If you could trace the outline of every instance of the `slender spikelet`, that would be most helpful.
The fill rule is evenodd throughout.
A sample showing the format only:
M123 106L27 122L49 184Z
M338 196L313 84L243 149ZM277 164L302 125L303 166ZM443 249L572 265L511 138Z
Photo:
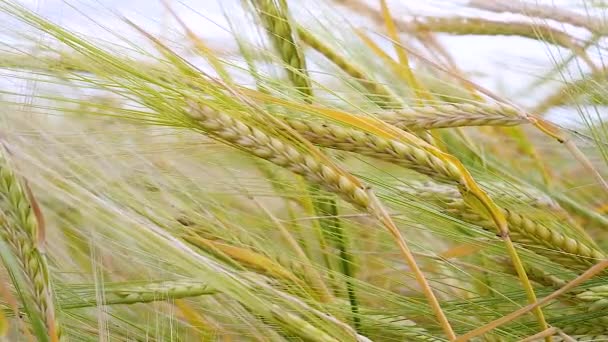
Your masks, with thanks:
M311 83L307 73L306 62L303 54L296 41L296 34L290 24L288 14L287 5L284 0L254 0L253 2L266 29L281 58L287 66L285 68L290 80L303 95L308 97L312 96Z
M540 284L545 286L550 287L557 289L567 284L567 281L559 277L554 275L547 272L543 269L531 263L525 263L524 265L526 272L530 277L533 280Z
M37 314L44 320L48 335L53 341L61 338L61 331L56 317L53 291L46 258L43 250L44 236L42 217L34 198L26 183L20 180L11 169L7 159L8 153L5 147L0 144L0 235L8 244L19 262L23 272L31 283L31 294L36 307Z
M483 187L492 189L491 195L496 201L514 202L521 203L538 209L551 210L563 210L557 202L541 192L534 189L522 189L512 184L501 182L479 182ZM452 187L432 182L408 182L408 186L401 186L397 188L405 192L418 195L422 198L430 199L439 197L443 200L451 200L461 198L460 193ZM514 188L518 191L513 192Z
M574 38L569 35L565 32L546 25L541 25L536 23L520 22L506 22L470 17L423 17L408 21L401 21L397 23L398 27L405 31L418 31L422 32L427 31L440 32L458 35L494 35L519 36L537 40L542 40L569 49L580 49Z
M403 30L413 32L441 32L456 35L487 35L518 36L550 43L567 49L571 50L587 63L592 69L596 70L597 68L580 44L574 38L564 31L556 29L550 26L536 23L520 22L505 22L478 18L466 17L424 17L409 21L403 21L398 23L398 27Z
M530 111L537 115L545 113L550 108L566 104L570 102L574 102L581 95L591 93L600 84L605 81L608 75L608 70L603 70L595 71L578 80L568 82L546 97Z
M99 305L97 304L109 305L145 303L192 297L196 297L204 295L211 295L219 292L211 288L204 282L189 280L177 280L175 281L164 281L138 285L122 284L105 284L104 289L103 302L98 302L96 294L82 294L76 301L62 303L62 308L71 309Z
M402 338L406 337L415 341L428 342L439 342L444 340L433 336L429 331L422 327L418 326L415 322L404 317L387 315L367 314L363 316L370 326L364 327L370 329L382 329L382 327L390 326L399 332L399 336Z
M507 220L513 241L520 243L540 255L546 256L561 263L565 266L575 269L583 270L605 258L605 254L595 248L555 230L549 228L521 214L505 208L500 209ZM441 195L446 193L440 189L436 190L430 187L421 192L419 188L414 191L415 195L432 199L441 196L437 202L447 213L464 221L472 223L488 230L493 230L494 224L480 215L462 199L453 197L447 198Z
M366 96L373 102L382 108L389 108L402 107L397 99L395 94L387 87L369 78L362 69L341 55L330 46L322 41L312 33L298 26L298 35L301 41L320 53L337 66L348 75L357 81L361 86L367 90Z
M421 107L412 107L397 111L387 111L375 113L378 118L399 128L412 131L430 129L454 127L475 126L511 126L524 124L528 122L525 116L517 109L508 105L499 103L490 104L486 103L458 103L454 104L429 105Z

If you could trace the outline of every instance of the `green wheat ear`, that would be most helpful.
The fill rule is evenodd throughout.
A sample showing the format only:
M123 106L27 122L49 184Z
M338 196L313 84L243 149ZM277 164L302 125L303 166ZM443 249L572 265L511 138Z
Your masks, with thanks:
M17 259L22 271L30 284L30 290L37 314L45 323L47 336L52 340L61 339L61 330L56 317L52 285L45 255L42 246L44 242L42 220L40 210L27 184L14 173L8 160L8 151L3 144L0 148L0 220L1 226L0 235L5 242L11 247L11 251Z
M297 41L297 32L292 29L285 0L254 0L254 4L270 38L285 65L285 69L289 78L292 83L301 94L307 98L312 98L312 85L307 71L305 57Z

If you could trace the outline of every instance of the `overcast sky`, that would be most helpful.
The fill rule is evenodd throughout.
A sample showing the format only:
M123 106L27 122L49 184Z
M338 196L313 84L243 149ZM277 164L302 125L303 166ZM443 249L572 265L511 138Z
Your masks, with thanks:
M512 97L517 102L524 105L530 104L543 95L543 91L529 96L520 96L522 89L554 64L555 60L568 55L569 51L555 48L529 39L512 37L483 37L439 35L440 39L463 70L474 72L475 80L484 86ZM176 28L175 23L171 21L160 0L76 0L72 1L52 0L21 0L20 2L58 23L99 39L117 42L117 38L110 31L127 38L134 34L119 15L124 16L150 31L160 35L171 35L170 27ZM228 13L237 23L243 14L240 0L168 0L181 18L212 46L225 49L235 48L226 29L228 25L223 13ZM450 15L473 16L503 20L521 20L526 18L509 14L496 14L463 8L466 1L454 0L404 0L388 2L394 15L404 18L415 15ZM309 21L311 17L326 15L327 3L315 0L290 1L292 8L303 21ZM582 13L589 13L599 17L605 16L605 10L593 10L574 1L557 0L541 2L545 4L557 4ZM333 7L342 11L337 15L332 12L332 17L343 17L356 26L362 25L375 29L370 21L349 12L338 6ZM579 38L588 37L585 31L569 26L548 22L553 25ZM590 52L593 58L599 62L601 55L595 50ZM255 33L244 26L242 34ZM575 78L579 65L571 69ZM377 0L368 3L377 7ZM388 46L379 36L379 43ZM545 87L544 92L548 92L551 88ZM580 64L583 71L587 68ZM7 26L13 25L5 22Z

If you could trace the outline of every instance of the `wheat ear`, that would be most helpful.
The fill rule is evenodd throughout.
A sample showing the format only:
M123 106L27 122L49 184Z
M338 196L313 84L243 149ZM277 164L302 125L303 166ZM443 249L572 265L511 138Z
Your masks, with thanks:
M455 35L489 35L518 36L550 43L571 50L589 65L590 69L597 70L597 68L580 44L574 38L564 31L559 30L547 25L524 22L504 22L479 18L465 17L424 17L409 21L403 21L398 24L400 28L405 31L423 32L427 31L448 33Z
M295 313L289 312L277 305L271 305L270 311L274 319L281 323L288 328L293 331L306 340L324 342L339 342L337 340L308 322Z
M516 0L505 1L503 0L471 0L468 5L476 8L499 13L506 12L525 15L527 16L553 20L561 23L565 23L584 28L590 31L598 34L602 34L606 33L606 27L601 22L600 18L594 17L587 13L584 15L551 5L545 5L537 3L532 3Z
M603 259L607 256L602 252L562 233L551 229L521 214L505 208L500 208L507 220L513 241L520 243L537 253L548 257L570 267L583 270L594 264L599 260ZM446 197L443 187L428 186L412 188L412 193L417 196L435 200L447 212L452 216L477 225L491 231L494 227L492 222L480 215L463 200L457 197Z
M158 301L162 301L216 294L219 292L209 287L205 282L187 280L154 282L145 284L137 285L126 284L122 285L114 284L112 285L108 284L104 285L103 302L98 302L97 294L89 295L85 293L81 294L78 300L74 302L68 302L62 303L62 308L71 309L100 305L115 305L124 304L147 303ZM78 293L77 288L74 292Z
M575 48L581 48L575 43L575 39L566 33L548 26L524 22L504 22L471 17L423 17L408 21L403 21L399 22L399 27L405 31L427 31L440 32L458 35L495 35L518 36L537 40L540 39L546 40L552 43L570 49Z
M397 157L403 156L408 159L407 164L421 169L422 172L428 171L429 176L456 184L463 197L469 203L473 202L477 211L490 216L507 248L507 252L511 258L530 302L536 301L536 296L512 241L509 235L508 223L504 214L491 199L479 186L468 171L457 158L440 150L409 133L377 120L365 118L359 118L355 125L366 131L342 129L337 137L339 141L343 141L345 134L349 139L352 134L356 134L354 141L359 145L362 141L371 142L372 147L382 151L382 155L391 154ZM534 308L539 324L544 331L547 327L542 310ZM334 111L334 115L342 115L350 118L350 114ZM333 146L336 139L330 138L328 142ZM317 136L321 140L326 140L326 136ZM320 124L320 131L325 128ZM353 146L349 143L347 147ZM404 251L408 248L404 246Z
M602 69L604 70L595 71L578 80L564 84L564 85L546 97L530 111L538 115L542 114L552 107L563 105L571 101L575 100L577 96L591 90L598 85L598 83L605 81L608 75L608 69Z
M61 330L56 317L53 290L48 268L46 256L42 250L44 241L42 222L42 217L34 198L26 183L18 178L12 170L7 159L8 150L0 143L0 235L10 246L24 273L31 283L31 291L38 315L42 318L46 326L48 336L54 341L61 339Z
M287 6L284 0L254 0L253 2L271 39L281 58L286 65L285 69L291 82L296 86L300 93L310 98L312 95L310 78L307 76L306 63L304 56L296 41L296 34L290 25L287 10Z
M530 279L541 285L557 289L565 285L567 281L561 278L551 274L547 273L544 269L537 267L531 263L525 263L524 266L528 275ZM499 258L496 263L500 265L504 266L505 270L511 274L515 274L515 271L509 261L505 258Z
M497 103L490 104L486 103L457 103L453 104L429 105L419 107L412 107L396 111L387 111L374 113L378 118L399 128L412 131L429 129L459 127L470 126L511 126L524 124L528 121L521 111L511 106L505 104Z
M459 183L461 179L460 170L429 153L419 146L379 137L356 129L348 128L338 125L326 123L309 122L300 120L287 120L290 127L297 131L314 144L324 147L347 151L354 152L395 163L429 176L439 181L454 183Z

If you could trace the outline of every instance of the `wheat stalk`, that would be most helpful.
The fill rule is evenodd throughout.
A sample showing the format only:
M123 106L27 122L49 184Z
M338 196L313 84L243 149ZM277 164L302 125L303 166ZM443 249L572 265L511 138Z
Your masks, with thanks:
M42 218L34 198L25 182L20 180L12 170L7 159L8 152L4 145L0 144L0 236L8 243L21 266L23 272L31 283L31 291L38 315L42 318L46 326L48 336L53 340L61 339L61 330L56 316L52 285L49 273L46 256L43 251L44 237Z
M341 70L354 79L364 88L369 92L365 94L370 100L382 108L389 108L402 107L396 96L389 88L380 83L376 82L369 78L361 68L341 55L330 46L322 41L312 33L299 26L297 30L299 38L306 44L323 55L341 69Z
M284 63L299 73L290 78L295 87L303 93L305 102L312 103L313 93L311 84L306 65L306 61L297 38L297 33L290 21L287 4L284 0L263 0L254 2L262 19L272 37ZM324 217L319 220L320 226L326 231L333 229L342 237L338 242L338 246L348 261L353 258L346 250L344 243L344 233L340 221L334 213L333 217ZM327 301L331 296L317 271L308 262L303 265L318 290L322 293L322 297ZM283 235L302 260L308 260L307 256L289 233L278 220L274 220ZM356 329L358 324L357 309L357 301L351 280L347 278L348 295L351 301ZM336 208L335 198L327 198L328 205L322 205L318 202L313 202L314 209L321 216L326 216L328 207ZM318 185L313 185L308 189L313 197L319 195ZM348 265L344 269L346 277L353 277ZM269 217L273 218L272 214L268 213ZM288 67L287 73L291 72Z

